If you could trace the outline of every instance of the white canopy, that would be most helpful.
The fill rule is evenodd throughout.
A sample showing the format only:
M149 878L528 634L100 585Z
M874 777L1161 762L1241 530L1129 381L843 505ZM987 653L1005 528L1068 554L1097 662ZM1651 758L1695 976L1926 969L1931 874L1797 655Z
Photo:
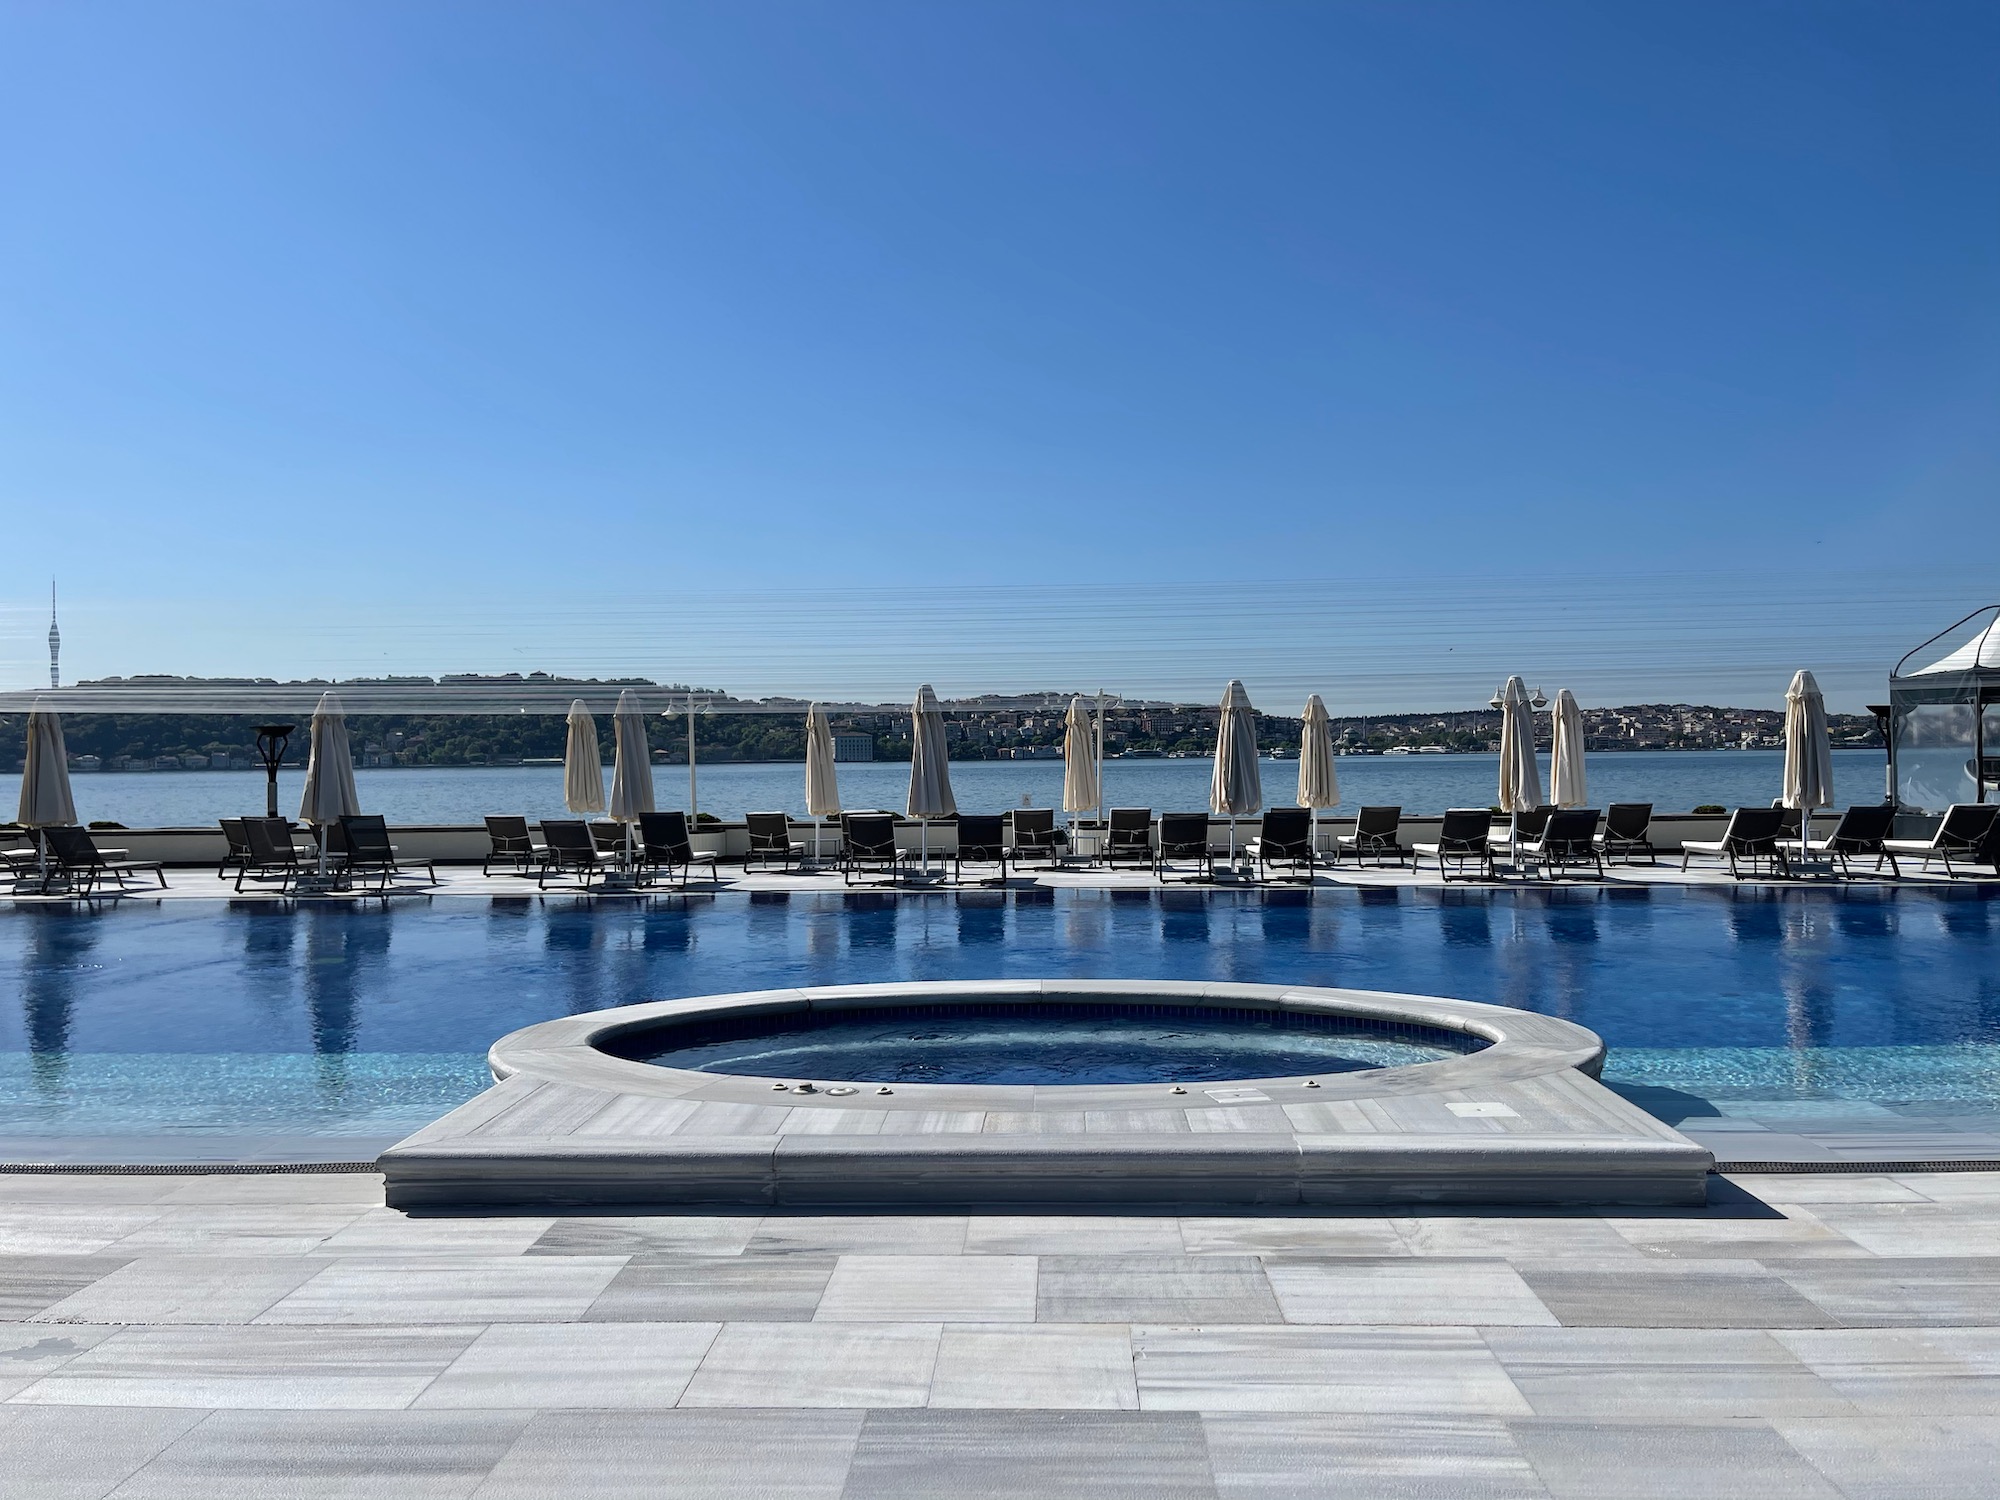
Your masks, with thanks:
M1785 755L1782 803L1789 808L1808 809L1829 806L1833 803L1832 763L1827 718L1823 697L1810 671L1798 671L1786 692Z
M628 689L621 692L614 715L614 773L609 809L611 818L626 822L636 822L641 814L655 811L656 807L644 708L637 694Z
M1064 760L1063 809L1069 813L1100 808L1102 799L1098 771L1096 747L1090 714L1081 696L1074 696L1068 709L1063 750Z
M920 687L913 704L912 758L906 812L912 818L924 819L950 817L958 811L950 784L944 719L940 702L929 683Z
M310 752L298 817L301 821L321 827L333 825L343 815L359 814L360 809L342 704L335 691L323 692L310 723Z
M836 815L841 809L830 724L819 704L813 703L809 708L805 724L806 742L805 785L806 810L811 817L820 818Z
M1502 730L1498 788L1500 807L1507 812L1528 812L1542 805L1542 787L1534 749L1532 704L1523 680L1518 676L1509 676L1501 694Z
M1580 707L1569 689L1561 689L1552 708L1552 746L1551 799L1554 805L1564 808L1584 807L1588 801L1585 755L1584 725Z
M1340 796L1328 712L1320 696L1311 694L1304 708L1297 800L1299 806L1317 810L1331 808L1339 804Z
M77 819L66 762L66 748L58 714L38 707L31 711L27 726L26 762L19 795L17 821L26 828L75 825Z
M564 780L564 799L566 808L573 813L596 813L604 811L606 804L600 750L593 718L582 700L573 701L567 720L568 730L565 753Z
M2000 613L1967 641L1936 662L1902 675L1910 676L1946 675L1977 670L2000 671Z
M1214 814L1233 817L1258 813L1263 804L1253 709L1242 681L1231 679L1223 695L1211 784L1211 809Z

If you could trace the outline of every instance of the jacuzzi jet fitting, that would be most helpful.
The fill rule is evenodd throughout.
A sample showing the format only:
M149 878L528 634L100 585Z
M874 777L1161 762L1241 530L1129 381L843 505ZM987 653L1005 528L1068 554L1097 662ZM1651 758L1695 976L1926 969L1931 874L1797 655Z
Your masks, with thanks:
M796 1085L795 1091L804 1094L811 1094L819 1092L817 1088L809 1082L804 1082Z
M1317 1081L1308 1079L1303 1086L1307 1088L1311 1088L1315 1089L1320 1087Z
M893 1091L885 1085L877 1090L878 1095L890 1095Z
M1170 1089L1170 1093L1176 1095L1184 1095L1187 1091L1181 1086L1176 1084Z

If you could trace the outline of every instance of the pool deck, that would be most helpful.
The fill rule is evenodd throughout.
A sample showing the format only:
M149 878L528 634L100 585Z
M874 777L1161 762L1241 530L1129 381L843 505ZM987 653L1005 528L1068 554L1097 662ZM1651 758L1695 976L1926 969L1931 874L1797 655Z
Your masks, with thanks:
M1387 1212L1096 1217L815 1215L411 1217L386 1208L378 1176L0 1175L0 1488L10 1500L163 1500L167 1497L636 1497L979 1497L983 1500L1602 1500L1609 1496L1672 1500L1988 1500L2000 1463L2000 1173L1716 1178L1706 1206L1644 1212Z

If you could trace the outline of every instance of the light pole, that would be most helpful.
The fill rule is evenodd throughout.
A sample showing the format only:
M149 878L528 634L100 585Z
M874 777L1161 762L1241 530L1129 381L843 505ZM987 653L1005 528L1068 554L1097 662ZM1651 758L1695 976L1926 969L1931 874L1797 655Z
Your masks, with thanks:
M256 726L256 748L267 775L266 817L279 817L278 807L277 776L289 738L296 728L295 724L266 724Z

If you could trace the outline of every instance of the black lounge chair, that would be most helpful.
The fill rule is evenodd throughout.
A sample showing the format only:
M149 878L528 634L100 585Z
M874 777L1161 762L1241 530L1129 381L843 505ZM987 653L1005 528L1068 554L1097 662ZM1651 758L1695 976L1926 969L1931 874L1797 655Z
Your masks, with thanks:
M1852 874L1851 861L1857 858L1873 858L1875 872L1879 873L1886 860L1893 877L1901 876L1895 853L1887 847L1896 812L1893 804L1851 805L1843 813L1837 826L1826 838L1812 840L1805 852L1811 856L1830 856L1837 861L1843 876ZM1797 852L1796 841L1786 841L1787 852Z
M1109 867L1115 867L1121 860L1149 867L1152 863L1152 814L1149 808L1114 808L1109 811L1103 862Z
M1386 856L1401 864L1408 852L1398 841L1401 807L1397 806L1365 806L1359 809L1354 833L1336 836L1334 850L1336 862L1343 851L1352 851L1358 860L1370 856L1380 859Z
M1721 841L1682 841L1683 870L1687 870L1689 859L1695 855L1727 859L1732 876L1739 880L1744 877L1738 861L1748 862L1754 875L1760 862L1768 862L1777 872L1790 876L1789 858L1779 839L1783 809L1776 807L1739 807L1732 812Z
M597 852L602 856L617 863L623 862L628 846L628 828L624 822L597 820L588 824Z
M1256 863L1259 879L1268 879L1271 865L1288 865L1294 873L1303 868L1306 883L1313 882L1316 859L1313 847L1313 815L1310 809L1297 807L1268 809L1263 813L1259 833L1249 844L1246 852Z
M405 873L398 861L398 851L391 841L384 816L355 814L342 816L338 823L347 852L341 873L350 880L358 876L374 875L379 877L378 894L386 892L392 881ZM430 860L413 860L412 865L421 865L430 884L437 884L434 865Z
M1781 817L1778 837L1790 845L1796 845L1799 839L1803 816L1802 810L1786 806L1782 799L1773 799L1770 805L1781 811Z
M1003 815L975 815L961 814L957 820L957 844L953 859L953 878L955 882L963 881L963 867L967 862L997 866L999 881L1007 880L1009 853L1005 838L1005 820Z
M588 826L582 819L542 819L541 826L544 844L537 878L539 888L546 889L551 877L573 872L581 889L590 890L593 876L599 875L609 862L601 856Z
M1540 838L1550 817L1558 808L1550 804L1509 814L1507 830L1498 836L1491 836L1491 841L1498 844L1514 862L1519 863L1518 848Z
M46 866L41 886L46 894L57 879L66 879L79 894L90 894L105 880L111 880L121 891L125 889L127 876L148 873L156 876L161 890L167 888L163 867L159 862L133 861L128 858L109 858L99 850L87 831L73 825L50 825L38 829L46 854ZM120 856L124 851L111 851Z
M1426 856L1437 859L1441 880L1452 879L1451 868L1455 862L1462 874L1468 862L1487 879L1495 879L1496 871L1491 842L1492 815L1486 808L1446 810L1436 843L1416 843L1412 851L1412 867L1418 868Z
M662 872L685 891L695 866L705 866L711 883L718 879L718 858L714 853L693 851L688 814L676 811L642 813L639 818L640 847L636 853L639 873Z
M1885 839L1884 850L1890 854L1918 859L1922 869L1934 858L1942 860L1948 877L1956 878L1953 860L1968 864L1991 858L1986 848L2000 809L2000 804L1955 804L1948 808L1935 834L1928 840Z
M1622 859L1629 863L1643 852L1649 864L1657 864L1657 851L1649 840L1650 824L1653 804L1649 803L1612 803L1606 808L1604 830L1598 837L1598 845L1606 861Z
M1014 810L1010 815L1013 833L1012 862L1019 868L1033 861L1042 861L1053 867L1060 860L1062 835L1055 825L1055 810L1047 808L1023 808Z
M226 850L217 868L217 879L228 880L230 870L242 867L250 861L250 850L242 818L223 818L218 820L226 842Z
M277 881L281 895L302 875L309 871L293 841L293 828L282 818L259 817L242 819L248 857L238 870L234 890L241 892L245 881Z
M844 884L853 884L858 875L870 868L887 870L892 882L897 876L901 858L896 843L894 814L886 813L842 813L841 818L841 846L840 861Z
M791 839L791 821L788 814L782 811L747 813L745 818L748 837L748 851L745 861L745 871L757 864L767 865L773 860L778 861L782 872L789 872L795 861L804 861L805 845Z
M1599 879L1604 877L1603 855L1598 843L1598 825L1602 814L1596 809L1556 809L1551 811L1537 840L1519 845L1514 851L1516 859L1534 865L1537 874L1544 878L1555 878L1562 870L1575 866L1590 865Z
M1185 878L1212 881L1214 877L1213 852L1210 843L1210 821L1207 813L1162 813L1158 823L1158 840L1153 859L1153 870L1156 877L1164 879L1168 864L1181 861L1192 861L1199 865L1201 874Z
M515 873L525 875L533 873L543 854L543 847L533 839L526 816L488 815L483 819L491 846L482 864L482 874L490 877L494 864L503 862L515 866Z

